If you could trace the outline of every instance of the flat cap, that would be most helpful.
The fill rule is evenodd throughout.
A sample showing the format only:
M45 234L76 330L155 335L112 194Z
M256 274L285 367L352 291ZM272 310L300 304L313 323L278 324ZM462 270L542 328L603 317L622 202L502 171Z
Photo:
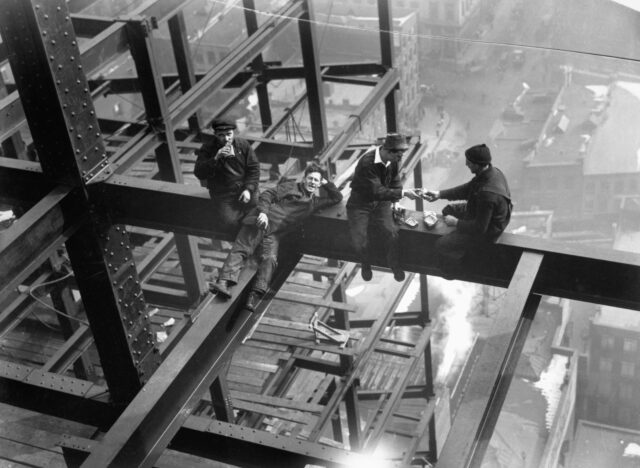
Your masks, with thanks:
M217 118L212 121L211 126L214 131L235 130L237 126L234 120L227 118Z

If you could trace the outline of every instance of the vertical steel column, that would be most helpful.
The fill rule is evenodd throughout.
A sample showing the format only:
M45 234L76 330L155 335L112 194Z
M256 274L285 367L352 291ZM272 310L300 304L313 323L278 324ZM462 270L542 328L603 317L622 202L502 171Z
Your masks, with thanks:
M117 401L130 401L160 362L146 310L127 233L123 227L111 225L104 206L95 205L88 197L86 185L104 179L111 171L89 91L87 80L80 63L80 53L65 0L52 0L44 2L24 0L6 0L0 9L0 30L9 54L9 59L43 171L49 179L81 188L75 192L81 209L85 211L87 222L66 242L67 248L112 398Z
M223 366L223 368L210 386L210 394L213 408L217 420L233 423L235 420L232 404L226 377L231 363L230 358Z
M24 159L26 154L26 146L18 130L5 140L1 142L2 151L1 153L6 157ZM4 80L0 73L0 98L5 98L8 94Z
M359 382L356 378L346 393L344 399L346 410L349 433L350 450L355 451L359 450L361 443L361 435L360 418L358 402L358 392ZM337 328L349 330L350 326L348 316L348 312L343 310L334 310L335 321ZM332 300L339 302L346 302L346 296L343 278L337 286L332 294ZM354 361L354 356L340 356L341 367L345 369L352 369Z
M320 70L319 57L314 20L314 14L310 0L304 0L305 10L298 21L301 44L303 63L305 71L305 78L308 100L314 151L319 154L324 149L327 144L328 138L322 82Z
M178 183L183 183L183 177L172 124L169 114L161 75L157 66L153 48L153 39L150 24L146 21L132 21L127 24L127 32L131 53L135 63L145 108L148 123L163 139L163 143L155 151L161 179ZM206 288L203 272L198 252L196 239L191 236L175 234L177 249L189 299L193 302L199 299Z
M391 0L378 0L379 22L381 49L381 53L382 65L388 69L393 68L394 64L393 43L393 21L391 7ZM387 127L387 132L394 132L398 131L396 93L395 89L385 97L385 111Z
M196 79L188 41L183 11L181 10L168 20L168 25L180 83L181 91L185 93L196 83ZM199 110L187 119L191 132L196 133L200 131L200 119Z
M72 317L77 316L79 307L74 298L68 285L64 285L55 287L50 294L51 300L54 308ZM85 380L90 380L93 375L93 366L87 353L84 354L74 362L74 371L77 378ZM79 327L78 322L59 314L56 314L65 340L69 339ZM60 272L56 274L60 277Z
M268 91L266 82L262 81L262 76L258 77L260 82L256 87L262 128L263 133L272 125L272 116L270 107ZM258 25L255 8L255 0L243 0L245 20L249 37L257 31ZM262 74L264 69L264 62L261 53L252 62L253 69L255 73Z

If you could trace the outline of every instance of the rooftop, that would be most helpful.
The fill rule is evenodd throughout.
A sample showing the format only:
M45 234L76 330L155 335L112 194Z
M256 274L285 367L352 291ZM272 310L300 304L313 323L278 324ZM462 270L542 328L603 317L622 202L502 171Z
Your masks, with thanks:
M577 426L573 449L568 466L570 468L592 468L609 467L626 468L637 467L640 463L640 432L628 430L617 427L613 427L580 420Z

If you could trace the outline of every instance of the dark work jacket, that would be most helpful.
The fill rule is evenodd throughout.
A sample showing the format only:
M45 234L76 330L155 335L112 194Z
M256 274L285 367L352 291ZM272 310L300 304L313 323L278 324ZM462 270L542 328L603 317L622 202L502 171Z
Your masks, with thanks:
M487 169L478 174L468 183L452 188L440 191L440 197L449 200L466 200L467 204L464 218L458 221L457 229L461 232L479 235L490 241L495 241L507 226L510 220L512 207L510 191L504 174L497 168L490 165Z
M391 162L388 166L378 163L374 163L376 149L374 148L366 152L360 159L357 164L351 186L351 194L346 206L354 206L372 203L382 201L399 201L402 197L402 184L400 180L397 162Z
M269 219L267 233L285 234L294 230L308 217L315 211L340 202L342 198L342 194L334 184L329 182L319 188L318 194L308 194L304 189L302 183L293 181L283 181L273 188L267 189L260 194L258 205L253 211L242 220L243 224L254 225L258 214L265 213Z
M196 153L197 157L194 169L194 175L199 179L207 181L207 187L212 198L226 196L237 198L242 191L246 189L253 193L257 191L259 182L260 170L259 162L253 150L248 141L235 137L232 144L236 155L215 160L218 150L224 146L216 138L204 143Z

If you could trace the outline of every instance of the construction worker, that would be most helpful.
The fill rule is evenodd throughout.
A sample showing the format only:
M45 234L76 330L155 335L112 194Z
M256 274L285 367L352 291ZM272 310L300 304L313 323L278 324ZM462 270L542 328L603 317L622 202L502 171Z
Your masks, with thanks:
M445 277L453 278L458 273L466 255L484 243L494 243L509 224L512 208L511 196L506 178L502 172L491 164L492 159L490 150L484 143L470 147L465 151L466 165L474 176L472 180L460 186L440 191L425 190L422 197L431 202L439 199L454 200L463 200L463 202L447 205L443 210L444 223L457 229L441 237L435 244L435 249L439 266L443 271Z
M389 133L382 144L367 151L358 162L351 185L351 194L347 204L347 215L352 243L361 263L361 277L368 282L372 279L370 252L369 226L373 226L382 237L388 267L392 269L395 279L402 282L406 275L399 265L398 242L398 229L392 217L392 203L406 196L412 199L418 198L414 190L403 190L399 175L399 163L404 152L408 149L407 138L403 135L396 133Z
M236 284L245 263L246 258L253 254L260 245L262 249L257 275L251 288L245 307L253 312L260 298L267 291L272 276L277 264L278 248L283 237L294 232L301 226L302 222L314 212L330 205L338 203L342 200L342 195L336 186L324 178L323 171L319 166L312 164L305 169L302 180L298 182L288 180L282 181L275 187L264 191L260 194L258 205L244 219L231 251L227 257L221 271L217 282L211 286L211 290L224 300L231 297L230 287Z
M242 218L256 205L260 172L259 162L249 142L235 136L236 126L235 121L228 119L214 119L211 125L215 137L210 141L206 142L196 151L197 157L194 169L194 174L197 178L205 181L213 202L213 215L220 230L236 234Z

